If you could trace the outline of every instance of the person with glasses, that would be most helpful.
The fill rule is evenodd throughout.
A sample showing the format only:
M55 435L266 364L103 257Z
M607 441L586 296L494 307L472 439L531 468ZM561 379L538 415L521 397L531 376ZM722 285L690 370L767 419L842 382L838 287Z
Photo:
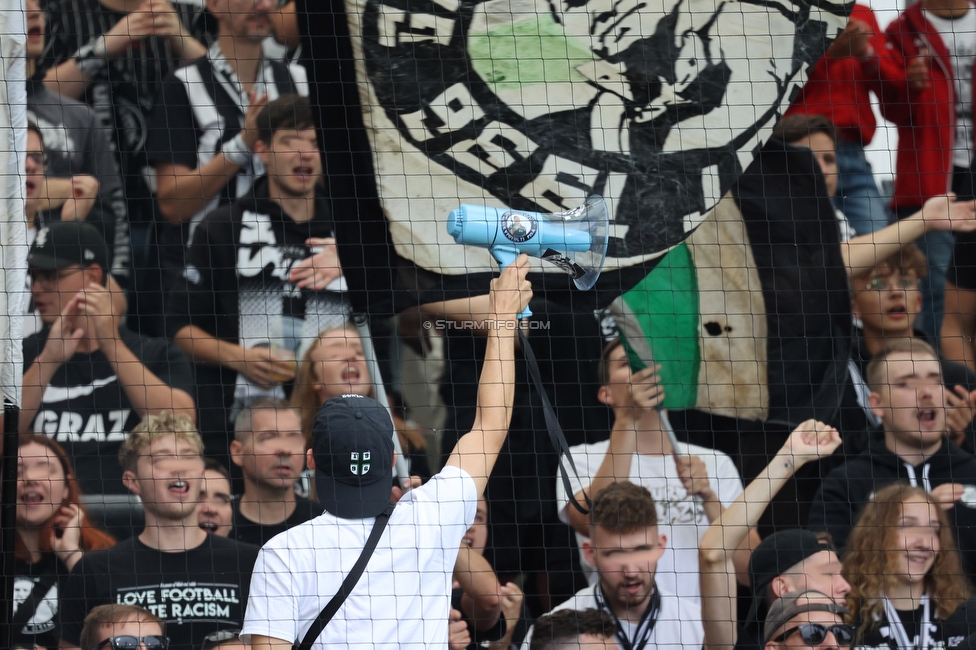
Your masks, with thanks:
M121 470L115 457L125 436L147 415L164 411L183 413L195 420L192 371L186 355L166 339L144 337L131 332L122 323L122 296L109 285L108 252L105 241L93 226L82 222L62 221L40 228L28 253L32 300L44 324L42 330L24 340L23 405L20 416L21 433L33 432L50 436L65 447L75 466L77 479L84 494L125 494Z
M976 569L976 457L960 448L948 438L946 395L942 371L936 352L925 341L912 337L892 340L867 366L865 380L870 390L869 401L872 410L882 422L883 437L870 440L866 449L827 474L813 501L807 527L812 531L830 533L838 548L845 548L857 515L875 492L892 483L905 482L922 488L947 510L949 523L957 535L964 568L970 573Z
M129 434L117 457L124 470L124 484L143 504L145 523L143 531L107 550L87 552L74 567L63 591L60 614L60 650L89 650L82 637L86 615L97 606L113 603L141 604L165 622L172 650L199 650L206 636L218 630L241 627L258 548L204 532L198 525L197 507L203 485L205 468L202 440L186 415L161 414L147 417Z
M827 595L815 590L806 590L788 594L777 600L771 607L764 626L764 634L765 650L777 650L789 648L813 648L819 650L826 650L851 647L855 633L853 626L846 623L844 617L850 613L846 607L836 603Z
M877 265L855 274L852 279L853 313L860 323L861 329L853 355L852 377L860 389L861 406L865 408L875 428L880 427L880 419L872 414L867 400L868 392L863 380L867 365L873 356L881 353L887 344L896 339L917 338L928 341L925 333L915 328L923 303L923 297L919 288L920 280L925 277L928 267L924 254L913 244L907 244L894 253L879 261ZM952 441L969 451L973 451L973 401L976 388L976 373L965 366L940 356L939 360L946 389L947 423Z
M108 604L94 607L85 618L81 636L81 649L86 650L169 650L169 640L165 635L165 623L150 611L134 605L116 604Z
M762 627L777 601L786 595L815 589L841 604L851 588L840 574L841 564L834 548L814 533L800 529L781 529L761 541L752 552L748 566L748 587L752 594L752 605L744 621L738 617L738 587L733 555L743 544L775 497L801 469L833 453L842 443L837 429L822 422L807 420L796 427L781 448L744 491L705 532L700 543L701 598L706 650L734 648L738 650L758 650L764 646Z
M856 648L890 648L894 650L926 650L945 647L943 623L973 592L961 568L955 537L944 503L936 494L905 483L897 483L881 489L865 506L850 536L843 571L852 588L847 599L852 621L857 625ZM960 503L951 512L969 507Z

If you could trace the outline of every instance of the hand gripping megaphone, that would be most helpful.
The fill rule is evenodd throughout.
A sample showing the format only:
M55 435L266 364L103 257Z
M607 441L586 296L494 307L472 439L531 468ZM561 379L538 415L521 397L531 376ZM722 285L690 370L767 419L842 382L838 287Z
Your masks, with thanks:
M577 288L587 290L594 286L602 270L608 246L609 215L604 198L594 194L582 205L572 210L551 214L504 209L464 204L450 213L448 220L448 232L457 243L488 248L495 259L503 268L512 263L522 253L543 259L557 266L571 276ZM531 312L527 307L518 317L523 318L531 316Z

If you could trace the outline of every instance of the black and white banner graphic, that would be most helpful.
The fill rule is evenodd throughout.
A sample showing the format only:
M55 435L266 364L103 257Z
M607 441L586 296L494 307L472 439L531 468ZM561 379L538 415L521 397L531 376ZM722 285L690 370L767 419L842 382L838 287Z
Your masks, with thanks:
M639 263L678 243L691 232L745 168L813 64L844 25L851 3L753 0L347 0L357 62L365 124L372 143L380 196L399 255L439 273L457 274L494 268L487 251L461 248L445 233L446 215L460 203L479 203L553 213L577 207L595 192L607 198L612 221L607 271Z

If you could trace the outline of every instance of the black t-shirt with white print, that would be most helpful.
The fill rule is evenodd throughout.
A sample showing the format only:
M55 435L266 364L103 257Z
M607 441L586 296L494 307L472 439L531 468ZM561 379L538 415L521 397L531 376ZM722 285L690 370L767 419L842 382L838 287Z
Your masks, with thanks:
M99 72L81 99L95 110L98 120L111 134L110 139L119 152L131 222L153 222L153 196L146 177L149 165L145 149L148 134L148 119L165 77L187 62L177 56L166 38L149 37L132 43L124 56L111 59L105 69ZM80 49L108 31L124 18L125 14L105 7L97 0L46 0L43 4L48 20L48 42L37 68L43 72L73 58ZM216 31L216 23L207 14L203 0L170 0L189 34L206 46Z
M52 437L64 447L72 460L79 486L84 494L127 494L121 480L122 472L117 455L121 443L141 419L129 400L112 367L102 351L89 354L77 353L58 369L45 389L37 413L31 426L33 432ZM167 339L146 337L131 332L123 326L120 330L121 341L155 376L171 387L193 394L193 377L189 360L181 350ZM31 366L46 344L51 326L46 326L41 331L25 339L23 344L25 371Z
M221 629L241 628L252 570L259 548L208 534L203 544L189 551L170 553L150 548L136 538L126 540L107 550L87 553L73 569L61 597L61 638L69 644L78 645L84 618L95 606L112 603L130 604L145 608L165 622L171 650L199 650L205 636Z
M54 553L45 553L38 562L32 564L19 560L14 561L13 617L13 640L14 646L50 648L57 648L60 635L58 625L58 614L59 592L69 573L67 567L59 561Z
M915 610L902 611L896 610L907 637L913 648L920 650L939 650L947 647L943 633L943 623L933 613L928 624L928 641L924 649L920 644L920 637L923 615L923 607L921 606ZM861 634L852 647L856 650L903 650L896 639L896 633L882 611L882 619Z
M295 350L286 340L289 331L304 344L314 339L321 330L342 325L348 317L348 306L340 291L301 289L288 280L291 268L314 253L305 242L310 238L333 237L333 223L324 197L318 196L314 219L298 223L283 212L280 205L267 198L267 178L255 182L251 196L210 213L197 227L188 250L184 281L171 292L167 307L167 333L171 338L185 326L196 326L218 339L235 343L247 348L274 343ZM196 364L196 374L202 433L219 430L226 422L226 408L230 405L238 379L235 373L223 367Z

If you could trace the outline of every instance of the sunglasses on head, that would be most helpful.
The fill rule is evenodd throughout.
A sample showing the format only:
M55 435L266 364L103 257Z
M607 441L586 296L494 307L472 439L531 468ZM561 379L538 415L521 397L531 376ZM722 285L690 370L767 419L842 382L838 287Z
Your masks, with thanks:
M776 642L782 642L795 633L799 632L804 643L811 646L821 644L826 638L828 632L833 632L836 642L842 646L851 646L855 636L854 626L845 624L826 625L815 623L806 623L790 629L772 640Z
M169 638L159 635L151 635L140 637L129 635L122 635L109 638L99 644L95 650L107 650L109 647L112 650L140 650L140 644L144 644L146 650L167 650L169 645Z

